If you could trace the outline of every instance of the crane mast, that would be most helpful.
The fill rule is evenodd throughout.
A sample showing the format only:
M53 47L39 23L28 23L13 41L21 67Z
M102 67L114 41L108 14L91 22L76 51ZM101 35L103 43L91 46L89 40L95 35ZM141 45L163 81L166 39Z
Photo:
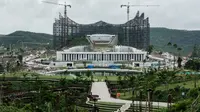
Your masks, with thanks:
M61 27L61 31L62 33L61 34L60 45L61 43L60 48L66 47L64 46L67 46L68 42L68 35L69 29L68 31L69 27L68 29L69 26L67 12L67 7L71 8L71 5L67 5L66 2L63 4L57 3L46 1L42 1L42 2L50 4L64 6L64 19L63 16L60 20L62 25ZM67 29L66 27L67 25Z
M127 9L127 23L129 21L130 13L130 7L155 7L160 5L130 5L129 1L127 5L121 5L121 8L126 7ZM128 47L130 43L129 40L129 33L128 35L129 30L128 28L127 33L127 37Z
M121 5L121 8L125 7L126 9L127 7L127 22L129 22L130 12L130 7L142 7L142 6L146 7L150 7L154 6L152 7L156 6L155 7L160 5L130 5L129 1L127 5ZM126 38L127 38L126 42L129 47L130 45L130 38L129 34L130 26L129 27L130 23L129 25L128 23L127 29L126 33L127 31ZM129 53L129 48L128 51L128 59L130 62L129 58L130 60Z

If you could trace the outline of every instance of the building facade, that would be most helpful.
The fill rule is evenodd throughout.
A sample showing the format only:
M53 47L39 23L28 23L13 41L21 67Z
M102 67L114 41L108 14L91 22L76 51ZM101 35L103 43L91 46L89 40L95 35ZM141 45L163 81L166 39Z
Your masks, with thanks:
M117 35L119 40L118 43L118 45L130 46L136 48L141 49L145 49L149 46L150 42L150 29L149 18L145 18L143 12L140 16L139 12L138 12L135 17L135 18L123 24L112 24L101 21L91 24L81 24L77 23L71 19L69 18L66 19L64 18L60 15L59 19L56 19L53 25L53 32L54 38L53 40L54 48L57 49L65 47L67 47L69 40L68 42L69 37L71 38L86 37L86 35L95 34L106 34Z
M61 51L57 51L57 61L60 62L77 62L88 61L92 63L99 62L113 63L122 62L143 62L144 59L146 59L147 53L146 51L141 50L128 46L118 46L117 43L118 40L117 35L99 34L96 34L92 35L87 35L87 38L90 44L91 45L81 46L77 46L66 49Z

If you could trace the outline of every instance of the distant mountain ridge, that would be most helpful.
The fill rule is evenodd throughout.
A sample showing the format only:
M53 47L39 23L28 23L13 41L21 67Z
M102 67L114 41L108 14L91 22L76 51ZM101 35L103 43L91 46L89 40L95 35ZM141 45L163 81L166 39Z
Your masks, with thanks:
M182 30L163 28L158 27L156 28L151 28L150 31L151 45L154 45L156 50L162 51L177 52L171 48L166 44L169 42L176 44L182 48L182 54L186 55L192 52L194 44L200 44L200 31L192 31ZM21 40L22 41L24 42L39 43L51 43L52 45L53 36L50 34L41 33L37 33L25 31L17 31L8 35L2 36L0 34L0 43L5 45L7 46L10 44L19 44ZM82 45L87 44L87 40L83 38L75 38L77 39L72 39L70 43L70 46L78 45Z

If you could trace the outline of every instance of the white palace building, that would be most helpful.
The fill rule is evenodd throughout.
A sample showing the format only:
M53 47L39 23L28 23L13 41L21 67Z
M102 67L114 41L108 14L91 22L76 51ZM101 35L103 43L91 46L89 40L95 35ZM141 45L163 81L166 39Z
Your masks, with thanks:
M118 37L116 35L100 34L94 34L92 35L87 35L87 37L86 37L90 44L91 45L80 46L70 47L72 48L65 49L62 51L57 51L56 56L57 54L57 63L54 63L55 66L55 64L59 65L63 65L64 63L65 67L67 63L72 63L72 65L74 65L73 63L81 61L86 61L90 62L95 65L96 64L103 63L107 65L120 62L143 62L144 59L146 59L147 53L146 51L140 50L132 47L126 46L121 46L117 45L118 41Z

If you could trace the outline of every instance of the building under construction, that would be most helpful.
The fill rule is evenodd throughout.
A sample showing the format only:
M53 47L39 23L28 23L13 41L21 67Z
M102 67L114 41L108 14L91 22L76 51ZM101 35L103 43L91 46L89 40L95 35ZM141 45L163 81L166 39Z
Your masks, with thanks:
M54 41L53 40L54 47L55 49L59 49L64 47L68 47L68 39L70 38L74 39L73 38L85 37L86 35L93 34L107 34L118 35L119 41L118 45L132 46L133 47L140 49L145 49L149 46L150 42L150 29L149 18L145 18L143 12L140 16L139 11L138 11L134 19L130 20L127 22L123 24L112 24L101 21L91 24L81 24L77 23L71 19L70 18L66 18L66 20L60 13L59 19L55 19L55 21L53 25L53 29Z

